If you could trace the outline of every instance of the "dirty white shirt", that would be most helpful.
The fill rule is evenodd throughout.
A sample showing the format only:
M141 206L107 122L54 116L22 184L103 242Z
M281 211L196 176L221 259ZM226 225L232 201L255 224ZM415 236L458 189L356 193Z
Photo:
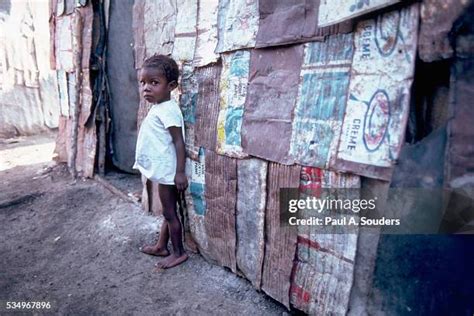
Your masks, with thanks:
M148 113L141 125L137 140L134 169L138 169L144 176L152 181L162 184L173 185L176 171L176 166L177 162L176 151L171 135L168 128L173 126L182 127L184 141L184 125L182 113L178 105L175 100L170 100L158 104L154 104Z

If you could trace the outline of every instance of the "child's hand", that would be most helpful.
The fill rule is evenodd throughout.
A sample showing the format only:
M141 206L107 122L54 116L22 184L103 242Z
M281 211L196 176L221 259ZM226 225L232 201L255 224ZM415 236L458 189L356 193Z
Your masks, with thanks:
M176 186L179 191L185 191L188 185L188 181L186 176L184 172L180 172L182 173L176 173L174 181Z

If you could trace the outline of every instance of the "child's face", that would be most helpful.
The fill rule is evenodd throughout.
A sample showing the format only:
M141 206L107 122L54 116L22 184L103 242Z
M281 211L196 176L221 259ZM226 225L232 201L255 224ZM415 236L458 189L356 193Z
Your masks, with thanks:
M169 82L160 70L160 69L152 67L144 67L140 72L139 79L141 90L142 95L145 100L151 103L160 103L169 100L171 91L176 87L176 81Z

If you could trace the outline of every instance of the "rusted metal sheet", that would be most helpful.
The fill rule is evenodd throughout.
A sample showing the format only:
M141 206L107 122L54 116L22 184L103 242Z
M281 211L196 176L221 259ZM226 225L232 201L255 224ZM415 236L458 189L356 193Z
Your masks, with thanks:
M327 169L330 162L335 156L339 139L346 102L353 52L353 34L330 35L324 42L312 42L305 44L305 53L300 78L300 85L294 117L290 153L297 163L307 166L313 166Z
M301 166L287 166L274 163L269 163L268 170L268 182L267 198L265 214L265 255L263 264L262 283L261 288L269 295L289 308L290 306L290 284L294 256L295 256L297 237L296 231L287 226L283 226L280 222L279 201L279 188L299 188Z
M246 48L250 48L255 46L256 36L258 29L258 0L219 0L218 23L218 43L216 48L216 52L223 52Z
M417 3L403 9L392 11L369 20L359 23L355 37L355 50L349 88L349 93L340 141L335 166L336 170L350 171L354 173L376 178L385 179L399 155L400 148L403 142L409 106L410 90L413 78L416 47L419 7ZM367 169L367 164L376 167L371 170Z
M152 55L156 54L171 55L173 47L177 12L177 4L175 0L160 2L152 0L145 0L144 9L144 20L143 37L145 44L145 58L151 57Z
M73 50L72 27L73 15L69 15L67 16L59 17L56 19L55 34L54 40L55 40L56 69L71 72L74 70L73 59Z
M352 31L352 21L326 27L319 27L318 20L318 15L320 0L259 0L259 27L256 42L256 47L264 47L319 40L324 40L324 36L340 33L346 33Z
M198 0L177 0L177 7L176 26L174 32L174 42L172 56L176 61L192 61L194 56L195 45L197 33L196 34L197 20L197 16Z
M206 232L209 248L203 252L220 265L228 267L234 272L236 272L236 220L235 216L237 193L237 160L232 158L219 155L214 152L208 150L205 154L205 195L206 203L205 224Z
M363 15L399 2L401 0L344 0L336 2L328 0L321 0L319 11L319 26L326 26L338 23L356 17Z
M297 227L298 233L296 259L293 266L292 283L290 292L291 302L293 306L311 315L346 315L353 280L354 262L357 246L357 234L334 234L318 232L314 227L301 225ZM346 175L311 167L303 167L301 171L300 187L300 200L309 197L316 197L323 198L322 189L331 188L360 188L360 177L355 175Z
M426 62L430 62L443 59L451 58L453 55L453 48L450 43L449 32L453 29L454 23L461 15L467 6L471 1L445 0L424 0L421 4L421 13L420 30L418 44L419 57Z
M268 160L285 164L292 164L292 159L288 156L290 144L292 123L292 116L295 106L298 89L299 75L303 58L303 44L281 48L252 50L251 54L249 83L242 126L242 146L245 153Z
M250 52L245 50L242 50L227 54L222 54L222 59L223 63L219 86L220 94L220 109L217 124L217 152L231 157L242 158L247 155L242 152L241 139L241 131L244 108L246 98L249 73Z
M200 68L195 70L198 84L198 90L196 112L195 137L195 146L201 146L214 151L216 150L217 132L217 123L219 112L219 82L222 65L218 63L216 64Z
M179 97L179 103L183 114L185 133L186 152L188 156L194 159L197 159L198 153L198 147L195 146L195 136L196 110L198 87L196 76L190 63L185 63L181 65L181 76L180 83L181 93Z
M219 57L215 52L218 39L217 29L218 13L218 0L203 0L198 2L197 38L195 47L194 58L194 67L201 67L217 61Z
M264 224L266 200L266 185L268 162L258 159L243 159L237 161L237 168L238 182L236 218L237 244L237 267L254 286L259 289L261 284L262 268L264 253L264 237L265 229Z
M473 124L474 110L472 106L472 101L474 98L474 88L472 82L474 71L474 58L472 57L464 59L458 58L452 68L452 85L450 89L450 119L448 125L448 144L446 168L446 177L445 181L451 188L474 187L474 160L472 159L474 151L474 129Z

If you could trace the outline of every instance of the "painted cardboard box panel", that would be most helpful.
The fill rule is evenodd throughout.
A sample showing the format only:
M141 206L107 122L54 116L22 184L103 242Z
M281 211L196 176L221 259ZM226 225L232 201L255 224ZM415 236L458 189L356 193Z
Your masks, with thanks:
M218 43L215 51L220 53L245 48L250 48L255 46L255 40L258 29L258 22L259 18L258 11L258 0L219 0L218 25Z
M218 17L218 0L203 0L198 2L197 38L195 47L194 58L194 67L201 67L217 61L219 57L219 55L215 53L218 39L218 31L217 27Z
M188 158L186 162L186 169L189 182L188 190L186 190L187 214L189 229L199 249L208 249L208 241L205 226L206 203L205 198L205 151L201 150L199 153L199 160L193 160Z
M326 26L334 24L359 16L363 15L399 2L401 0L344 0L336 2L329 0L321 0L319 12L319 26Z
M177 61L192 61L194 57L194 52L197 34L196 32L197 22L197 16L198 0L177 0L177 7L176 26L174 30L174 43L172 51L172 57Z
M181 63L180 89L179 102L183 116L185 132L185 137L186 151L188 156L196 160L198 156L198 152L199 148L194 144L195 140L195 134L196 112L197 101L198 85L194 71L194 70L190 62Z
M385 168L391 168L398 156L404 136L409 106L410 87L412 83L416 50L418 14L418 4L403 9L389 12L376 18L359 23L355 37L355 51L349 89L349 94L337 156L338 160L355 163L348 168L340 161L335 162L335 169L340 170L347 170L360 174L378 178L384 178L376 174L365 174L362 165L369 165ZM361 166L353 168L359 163Z
M302 165L328 168L330 161L336 152L346 103L346 97L349 84L350 70L353 52L353 37L350 33L330 36L323 42L313 42L305 44L305 54L300 77L300 86L294 115L290 153L294 158L296 162Z
M233 53L222 55L223 65L220 80L220 108L217 125L217 153L224 154L233 157L241 158L246 156L243 152L241 145L241 129L247 90L249 72L250 52L241 50Z
M279 48L255 50L251 51L249 83L242 126L242 145L244 152L250 155L272 161L292 165L293 161L289 154L292 124L292 117L298 92L299 76L303 59L303 45L296 45Z
M264 251L264 237L265 229L264 224L266 200L267 174L268 162L258 159L242 159L237 161L237 168L238 182L236 218L237 242L237 267L252 283L256 288L260 288Z
M354 262L357 246L357 234L339 234L321 233L311 226L301 226L297 227L298 232L296 260L293 267L292 282L290 293L290 299L293 306L311 315L329 314L346 315L353 278ZM360 176L345 174L341 174L326 170L310 167L302 167L300 185L300 200L308 197L331 198L328 196L324 196L323 189L328 188L360 188ZM352 191L347 194L352 195ZM357 196L350 197L357 198Z

